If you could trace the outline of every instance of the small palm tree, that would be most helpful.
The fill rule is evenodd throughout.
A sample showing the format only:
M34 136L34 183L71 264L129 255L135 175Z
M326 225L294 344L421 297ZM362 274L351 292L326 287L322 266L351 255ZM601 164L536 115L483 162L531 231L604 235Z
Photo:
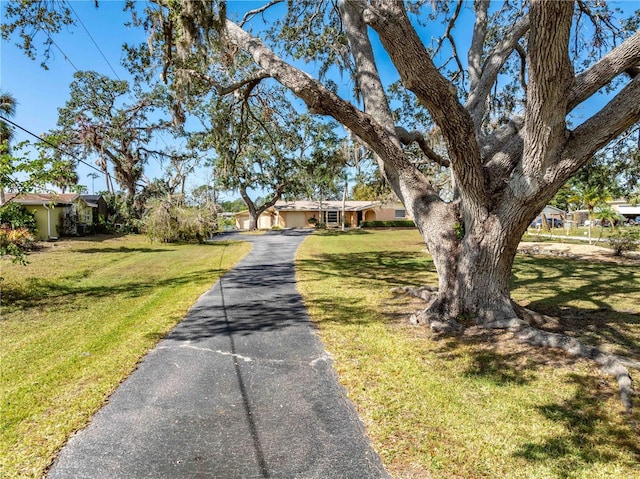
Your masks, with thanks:
M5 118L12 117L15 115L17 102L11 94L4 92L0 92L0 115ZM13 138L13 130L7 122L0 118L0 154L5 154L9 153L10 142ZM4 179L5 181L4 175L0 182L0 206L5 203Z
M621 218L616 211L612 207L608 205L602 205L595 214L594 218L600 221L600 233L597 242L601 240L603 233L604 226L607 222L614 226L616 221L617 221Z
M588 210L589 223L588 228L589 245L592 243L592 227L593 223L596 218L595 214L596 208L604 205L611 200L611 195L605 190L591 186L584 185L576 189L574 193L567 201L577 205Z
M16 110L17 102L11 94L4 92L0 92L0 115L6 118L14 117ZM0 118L0 144L2 144L4 149L6 143L7 153L8 151L8 144L13 138L13 130L6 121Z

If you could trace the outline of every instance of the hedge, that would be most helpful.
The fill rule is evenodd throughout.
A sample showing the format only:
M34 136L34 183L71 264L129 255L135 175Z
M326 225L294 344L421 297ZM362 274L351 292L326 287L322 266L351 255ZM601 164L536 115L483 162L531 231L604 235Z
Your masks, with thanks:
M363 221L360 226L364 228L370 227L368 228L385 227L415 227L414 221L410 220L390 220L388 221Z

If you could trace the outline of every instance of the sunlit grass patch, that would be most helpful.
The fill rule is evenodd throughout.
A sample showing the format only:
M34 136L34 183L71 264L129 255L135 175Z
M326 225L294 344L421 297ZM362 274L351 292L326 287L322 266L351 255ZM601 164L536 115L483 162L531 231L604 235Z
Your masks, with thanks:
M328 350L332 353L339 376L363 418L374 444L389 471L397 478L532 478L549 477L586 478L639 477L640 446L620 403L616 383L587 361L574 360L552 350L541 350L515 343L507 333L489 333L472 329L460 338L434 339L425 329L407 326L408 314L422 306L418 301L391 295L390 288L401 285L437 284L435 269L416 231L371 231L364 234L315 234L304 241L297 258L299 287ZM640 281L632 266L578 262L569 259L517 257L514 270L513 295L518 301L549 313L565 315L556 326L593 343L634 355L640 341L639 301Z

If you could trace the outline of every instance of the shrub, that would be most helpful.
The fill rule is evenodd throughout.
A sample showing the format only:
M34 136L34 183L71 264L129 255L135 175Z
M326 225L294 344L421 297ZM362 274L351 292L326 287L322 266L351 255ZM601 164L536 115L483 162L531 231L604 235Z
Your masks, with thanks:
M0 256L8 256L12 257L13 262L24 264L27 264L25 253L32 248L35 239L31 232L26 228L12 228L7 224L0 226Z
M187 207L181 203L168 200L156 200L152 205L144 219L144 233L153 241L159 241L168 243L184 241L188 242L195 241L202 242L217 230L217 215L213 209L204 207Z
M410 220L389 220L387 221L364 221L361 223L361 227L367 228L367 227L371 228L382 227L415 227L414 221Z
M25 228L35 234L37 230L35 217L34 213L29 212L24 205L13 202L9 202L0 208L0 224L4 225L6 224L15 229L18 228Z
M636 230L623 230L616 228L607 240L609 245L613 250L613 254L616 256L621 256L623 252L637 250L639 246L640 238L640 231Z

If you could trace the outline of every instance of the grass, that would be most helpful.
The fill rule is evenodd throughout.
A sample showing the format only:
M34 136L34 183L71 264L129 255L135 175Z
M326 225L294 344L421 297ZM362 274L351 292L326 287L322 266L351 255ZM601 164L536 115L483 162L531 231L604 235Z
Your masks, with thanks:
M506 333L493 335L471 330L461 338L433 338L426 329L407 326L408 315L422 306L417 300L392 296L389 288L401 285L437 284L434 266L416 231L354 231L343 234L332 232L310 236L302 245L297 258L299 287L328 350L332 353L340 379L353 400L387 469L397 478L640 478L640 442L623 411L615 382L587 361L570 359L560 353L520 345L512 341ZM640 358L640 279L636 266L582 262L565 259L518 257L514 267L513 296L517 301L548 313L563 315L556 327L615 351ZM640 423L637 411L634 419Z
M119 383L131 373L142 356L162 338L184 315L197 298L250 249L249 243L222 242L205 245L182 245L150 244L144 237L128 236L98 240L68 240L48 245L45 250L30 255L27 268L2 261L2 316L0 322L0 431L0 478L40 477L55 454L73 432L83 427Z

